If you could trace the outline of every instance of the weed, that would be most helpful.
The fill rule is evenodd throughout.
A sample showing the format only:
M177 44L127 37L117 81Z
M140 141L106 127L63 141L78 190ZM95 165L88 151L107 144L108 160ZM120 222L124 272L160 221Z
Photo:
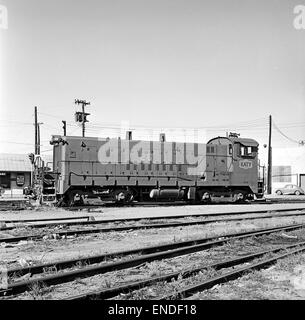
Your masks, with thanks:
M105 279L105 284L106 288L110 288L112 286L112 282L108 279Z
M29 293L35 301L36 300L44 300L45 298L45 294L51 292L51 288L46 286L43 282L35 282L28 288L30 289Z
M57 273L58 271L56 265L55 265L48 267L44 267L43 270L44 273Z
M78 269L79 268L85 267L90 264L88 260L80 260L76 262L75 265Z
M86 285L86 282L80 278L76 278L75 281L77 284Z

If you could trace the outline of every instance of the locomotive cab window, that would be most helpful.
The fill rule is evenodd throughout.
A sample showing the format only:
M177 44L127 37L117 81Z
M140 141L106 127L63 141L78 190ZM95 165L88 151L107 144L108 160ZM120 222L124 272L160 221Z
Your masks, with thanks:
M251 146L245 146L240 144L239 147L240 151L239 153L241 157L246 158L254 158L256 155L257 151L257 147Z

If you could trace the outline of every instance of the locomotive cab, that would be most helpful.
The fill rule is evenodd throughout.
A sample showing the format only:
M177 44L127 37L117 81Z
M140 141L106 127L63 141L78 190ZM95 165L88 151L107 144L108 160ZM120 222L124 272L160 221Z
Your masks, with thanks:
M241 181L247 183L249 187L249 192L250 198L258 194L258 144L256 140L250 139L234 138L235 154L236 156L234 170L236 174L235 177Z
M258 191L258 142L252 139L240 138L236 135L230 136L228 137L217 137L210 140L208 144L227 146L226 160L229 177L230 192L233 197L237 197L239 199L251 199Z

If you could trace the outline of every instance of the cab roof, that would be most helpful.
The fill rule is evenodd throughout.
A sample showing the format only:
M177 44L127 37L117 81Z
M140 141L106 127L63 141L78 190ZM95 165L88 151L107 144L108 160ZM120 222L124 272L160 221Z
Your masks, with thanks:
M213 138L208 141L208 144L218 139L226 139L228 140L232 143L239 143L245 146L258 147L259 143L256 140L248 138L244 138L230 137L224 137L218 136L220 137Z

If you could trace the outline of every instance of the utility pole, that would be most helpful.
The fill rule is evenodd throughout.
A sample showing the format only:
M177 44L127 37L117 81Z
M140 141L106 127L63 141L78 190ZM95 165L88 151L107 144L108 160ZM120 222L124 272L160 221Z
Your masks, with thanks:
M76 122L81 122L82 124L82 136L85 137L85 123L88 122L87 117L87 116L91 114L85 112L85 106L90 105L90 102L86 102L86 100L82 100L76 99L75 102L75 104L79 105L80 103L82 106L82 112L75 112Z
M271 144L272 132L272 117L273 116L269 115L269 136L268 153L268 165L267 182L267 194L271 194L272 190L272 148Z
M38 122L37 117L37 106L35 106L34 112L35 124L34 122L35 130L35 150L34 154L36 155L40 155L40 125L44 123Z
M35 124L34 122L35 130L35 149L34 153L35 155L38 154L38 132L37 127L38 129L37 118L37 106L35 106L34 110Z
M62 121L63 125L64 136L66 136L66 121L62 120L64 121Z
M40 155L40 124L42 123L37 123L37 155Z

